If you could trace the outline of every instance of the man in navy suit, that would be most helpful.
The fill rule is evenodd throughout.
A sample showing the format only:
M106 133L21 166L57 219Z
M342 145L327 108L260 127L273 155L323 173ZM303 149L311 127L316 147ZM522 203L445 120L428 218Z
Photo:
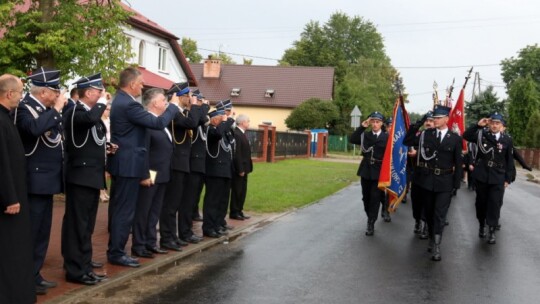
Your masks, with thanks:
M153 253L163 254L168 252L157 246L157 232L156 227L158 223L162 207L166 186L170 179L171 167L171 159L173 152L173 147L171 132L166 128L159 130L148 130L147 135L146 147L148 151L145 163L147 167L145 178L141 182L133 226L132 247L132 255L140 257L153 258ZM157 117L163 114L167 106L167 100L162 89L153 88L145 92L143 96L142 103L147 109L149 113ZM155 175L150 175L150 169L154 172Z
M129 67L120 72L119 83L119 89L115 98L112 103L110 118L111 124L111 142L118 145L118 149L114 155L110 157L108 164L108 170L112 178L109 208L110 235L107 254L109 262L118 265L134 267L140 267L139 262L126 254L125 248L133 222L139 189L140 180L147 176L145 162L147 151L145 146L147 129L163 130L172 120L179 111L178 104L173 102L174 106L169 105L163 114L157 117L147 112L140 103L135 99L142 94L144 81L140 71L133 67Z
M40 271L43 265L48 248L52 223L53 195L63 191L63 164L62 118L61 113L67 99L61 94L59 85L60 81L60 71L47 69L42 67L35 71L28 78L31 82L30 94L27 94L16 110L14 120L24 145L27 165L28 201L29 201L32 226L32 233L34 248L34 265L35 281L38 292L42 293L44 288L56 287L57 283L47 281L41 276Z
M64 116L66 140L66 197L65 212L62 225L62 254L64 258L64 268L66 272L66 280L70 282L87 285L93 285L105 279L107 276L96 274L92 269L92 243L91 239L95 225L99 201L100 190L105 188L105 177L106 130L101 118L107 104L97 103L104 89L100 73L94 75L82 78L75 82L80 99L72 108L66 111Z
M248 115L240 114L236 120L237 126L234 131L235 145L233 156L233 171L231 192L230 209L229 217L232 219L243 220L251 217L243 213L243 209L247 192L248 174L252 172L253 166L251 156L251 148L246 134L250 121Z

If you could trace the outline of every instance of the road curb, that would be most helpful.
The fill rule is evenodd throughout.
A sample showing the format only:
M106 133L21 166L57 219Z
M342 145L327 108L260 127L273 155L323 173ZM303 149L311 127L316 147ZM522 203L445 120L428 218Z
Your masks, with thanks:
M199 244L191 245L184 247L182 252L170 252L165 256L161 258L142 264L140 268L135 268L109 278L109 279L94 286L85 286L72 291L69 291L62 295L44 302L48 304L66 304L89 297L96 293L109 289L133 279L149 273L156 272L156 273L175 265L180 261L190 256L208 249L224 242L229 242L234 241L243 235L256 231L258 227L266 222L270 223L275 220L284 216L291 212L286 212L272 216L264 216L249 224L233 230L229 232L229 235L203 242Z

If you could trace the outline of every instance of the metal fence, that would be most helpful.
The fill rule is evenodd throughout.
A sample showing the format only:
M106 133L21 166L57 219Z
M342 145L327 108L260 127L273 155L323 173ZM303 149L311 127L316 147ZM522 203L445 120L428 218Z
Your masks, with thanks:
M246 133L246 137L247 135L251 148L251 154L252 158L259 158L263 157L263 141L264 131L262 130L247 130Z
M334 135L329 135L328 144L328 151L334 151L347 152L353 150L353 146L349 143L348 136Z
M304 133L296 132L289 132L277 131L276 134L275 157L279 157L302 156L307 156L309 143L309 138L308 134Z

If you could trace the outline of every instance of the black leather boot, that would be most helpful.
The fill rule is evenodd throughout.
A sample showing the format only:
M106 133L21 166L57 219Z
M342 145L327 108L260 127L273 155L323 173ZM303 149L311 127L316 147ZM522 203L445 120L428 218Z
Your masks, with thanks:
M427 223L423 221L422 224L423 224L421 233L420 234L419 238L422 239L428 239L429 237L428 227Z
M434 238L430 236L429 239L427 251L428 252L430 253L433 252L434 244Z
M370 236L374 235L374 225L375 221L371 219L368 219L367 228L366 232L365 233L366 236Z
M494 226L490 226L489 229L488 244L496 244L496 239L495 235L496 227Z
M442 235L438 234L434 235L434 244L432 256L432 260L435 261L439 261L441 260L441 256L440 247Z
M485 238L486 236L486 231L485 226L484 224L480 224L479 229L479 237L481 238Z
M420 219L419 221L418 219L415 223L414 230L414 234L420 234L422 230L422 227Z

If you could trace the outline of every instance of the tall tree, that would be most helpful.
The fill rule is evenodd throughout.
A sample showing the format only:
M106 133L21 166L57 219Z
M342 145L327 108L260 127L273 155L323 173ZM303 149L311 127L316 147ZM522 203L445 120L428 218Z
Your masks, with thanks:
M203 59L202 55L198 53L197 41L187 37L183 37L181 43L182 50L185 56L188 60L189 62L194 63L200 63Z
M344 13L340 12L335 12L325 24L321 26L318 21L311 21L306 25L302 34L300 40L294 42L292 48L286 50L281 60L281 64L305 66L331 66L336 68L336 78L339 83L344 76L348 65L358 63L363 58L378 60L389 62L388 58L385 53L383 39L373 23L358 16L350 17Z
M21 76L38 66L53 67L61 70L64 76L63 80L72 78L76 75L86 75L97 72L102 72L104 79L112 79L126 64L131 56L131 52L127 37L123 34L122 26L129 17L129 13L121 7L120 2L116 0L96 0L90 1L68 0L59 1L49 0L30 1L26 0L9 1L0 7L0 23L5 31L0 42L0 71L13 73ZM12 7L6 8L13 4L17 4L16 9Z
M527 147L534 148L540 148L540 110L536 110L531 116L529 119L526 131L527 137L525 138L525 142L524 142Z
M503 80L509 88L518 78L528 76L526 75L531 75L533 80L538 84L540 84L540 47L536 44L531 46L527 46L519 51L517 56L502 60L501 64Z
M528 121L532 113L540 109L540 95L539 84L535 82L532 75L528 75L524 77L519 77L513 81L508 91L509 101L509 108L508 106L509 118L508 127L517 145L521 145L525 144L529 135L526 131Z
M288 128L295 130L300 130L318 128L330 128L332 125L339 116L337 107L334 103L316 98L312 98L303 102L291 112L291 114L286 118L285 122Z
M498 112L506 116L507 112L506 110L504 101L499 101L499 98L494 90L493 86L488 86L485 90L474 96L472 101L466 104L465 108L466 118L466 125L477 122L482 118L489 117L489 115L495 112Z

